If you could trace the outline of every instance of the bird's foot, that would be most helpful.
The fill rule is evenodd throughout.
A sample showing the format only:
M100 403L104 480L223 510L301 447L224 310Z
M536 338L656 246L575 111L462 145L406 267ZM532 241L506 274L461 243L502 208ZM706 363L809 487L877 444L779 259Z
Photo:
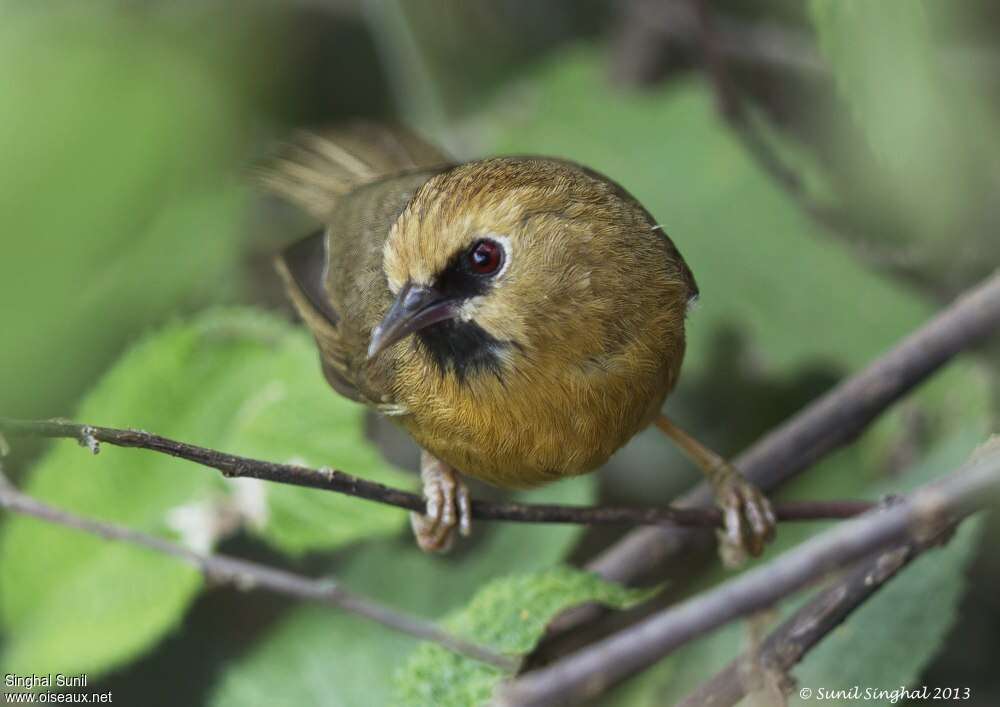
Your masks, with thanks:
M426 552L446 553L453 544L456 528L462 536L469 536L471 520L469 490L455 469L423 450L421 456L421 476L426 507L425 514L411 513L411 525L418 544Z
M769 501L759 488L748 481L733 467L727 463L712 474L712 483L715 491L716 501L723 513L724 528L719 530L720 554L724 564L730 567L737 567L746 561L748 555L756 557L762 553L765 546L775 535L776 519Z

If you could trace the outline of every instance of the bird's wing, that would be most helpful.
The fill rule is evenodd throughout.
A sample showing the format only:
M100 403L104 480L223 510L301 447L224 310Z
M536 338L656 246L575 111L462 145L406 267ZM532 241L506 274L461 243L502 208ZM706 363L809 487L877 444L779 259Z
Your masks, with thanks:
M275 260L275 266L284 281L286 289L297 310L316 340L321 354L320 360L323 373L328 382L338 393L358 402L366 402L349 377L340 334L337 328L341 318L332 305L324 287L326 263L324 233L320 231L287 247Z
M381 250L390 225L420 184L430 176L429 168L449 163L444 153L404 128L359 122L317 133L303 133L283 147L275 159L258 171L258 181L274 193L304 209L322 223L325 229L287 247L275 261L292 301L319 345L323 372L330 385L341 394L356 401L378 404L384 399L385 381L373 380L364 359L369 333L388 295L381 269Z
M392 371L386 356L369 363L367 354L372 328L379 323L393 301L382 266L383 247L391 226L419 188L430 178L447 167L443 166L399 174L356 187L347 198L337 199L325 220L325 229L286 248L276 259L276 265L295 307L314 336L320 349L324 375L334 389L351 399L371 404L390 414L399 414L392 396Z
M363 185L394 175L447 163L450 159L442 152L405 128L358 121L349 125L316 133L303 133L282 148L278 156L258 171L258 179L267 189L299 206L324 222L340 197Z

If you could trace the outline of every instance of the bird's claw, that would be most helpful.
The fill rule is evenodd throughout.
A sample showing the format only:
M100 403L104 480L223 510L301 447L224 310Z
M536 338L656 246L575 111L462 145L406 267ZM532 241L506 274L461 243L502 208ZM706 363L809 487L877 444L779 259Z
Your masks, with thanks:
M732 567L742 564L750 556L759 556L768 542L772 540L775 533L776 519L769 500L757 487L746 480L733 467L729 467L716 486L716 500L723 513L724 528L719 531L720 553L725 564Z
M456 470L424 451L421 457L421 475L426 506L424 514L414 512L410 513L411 525L419 547L426 552L444 553L450 549L454 540L456 527L461 536L470 535L470 501L468 489Z

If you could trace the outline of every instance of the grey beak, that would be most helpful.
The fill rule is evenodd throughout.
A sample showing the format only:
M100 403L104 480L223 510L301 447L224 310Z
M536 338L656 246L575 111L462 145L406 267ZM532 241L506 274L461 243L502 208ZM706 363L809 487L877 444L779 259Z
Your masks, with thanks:
M371 339L367 354L369 360L373 359L383 351L404 338L418 331L434 324L457 316L460 304L458 300L449 297L432 287L420 286L407 283L400 291L396 299L383 319L372 331Z

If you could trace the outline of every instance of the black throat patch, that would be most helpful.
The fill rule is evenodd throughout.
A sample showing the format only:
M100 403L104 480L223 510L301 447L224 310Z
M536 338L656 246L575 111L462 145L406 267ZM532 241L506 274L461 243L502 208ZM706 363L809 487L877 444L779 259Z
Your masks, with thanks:
M442 374L452 370L460 382L465 382L468 378L483 374L492 374L502 383L504 372L500 353L511 344L496 339L475 322L469 321L446 320L421 330L416 335L420 345L426 350Z

